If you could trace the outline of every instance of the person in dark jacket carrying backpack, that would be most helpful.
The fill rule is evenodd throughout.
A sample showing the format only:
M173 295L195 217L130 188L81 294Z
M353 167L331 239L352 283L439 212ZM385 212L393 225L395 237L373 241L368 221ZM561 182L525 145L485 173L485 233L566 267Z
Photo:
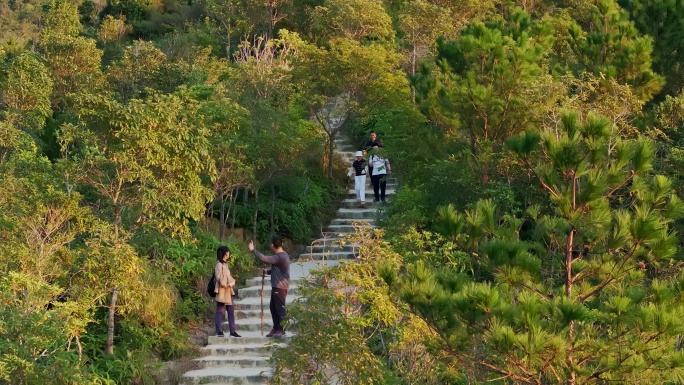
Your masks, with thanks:
M271 283L272 289L270 301L270 311L272 316L273 328L265 337L282 337L285 333L281 324L282 321L286 315L286 297L289 289L290 277L290 263L289 254L282 249L283 241L281 237L275 236L272 240L270 247L275 254L270 256L263 255L255 249L253 240L249 242L248 247L257 259L265 263L271 264L272 268L266 272L271 275Z

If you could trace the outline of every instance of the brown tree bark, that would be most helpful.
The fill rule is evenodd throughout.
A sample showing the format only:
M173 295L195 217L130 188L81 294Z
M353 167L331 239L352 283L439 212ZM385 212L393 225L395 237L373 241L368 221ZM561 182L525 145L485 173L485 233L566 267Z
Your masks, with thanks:
M105 349L105 353L109 355L114 355L114 343L115 317L115 311L117 299L119 290L116 286L112 291L112 295L110 304L109 309L108 324L108 328L107 341Z

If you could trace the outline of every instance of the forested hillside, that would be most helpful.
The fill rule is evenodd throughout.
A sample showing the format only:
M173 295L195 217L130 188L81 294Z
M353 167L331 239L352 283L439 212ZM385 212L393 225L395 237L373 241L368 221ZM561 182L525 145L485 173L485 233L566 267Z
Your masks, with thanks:
M277 351L275 383L418 384L684 384L682 233L683 204L677 194L684 185L684 5L679 1L611 0L95 0L0 0L0 382L12 384L154 384L157 364L188 353L187 330L204 319L209 305L201 293L219 244L228 244L235 256L232 267L242 279L256 268L242 242L246 236L264 241L277 232L295 243L309 243L331 212L345 184L343 166L334 160L331 146L338 135L347 135L361 146L373 130L382 138L400 187L383 212L383 231L359 229L354 240L364 240L357 263L326 270L303 291L309 300L290 309L300 331L287 350ZM329 288L331 282L349 285L343 296ZM328 124L331 116L345 118L341 128Z

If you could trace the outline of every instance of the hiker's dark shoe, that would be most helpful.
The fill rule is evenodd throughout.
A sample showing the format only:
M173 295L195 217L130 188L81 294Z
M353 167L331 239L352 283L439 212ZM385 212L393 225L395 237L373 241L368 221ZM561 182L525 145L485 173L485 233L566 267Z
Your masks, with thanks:
M381 200L377 199L374 199L373 202L378 202Z
M282 337L286 334L285 333L284 331L278 331L273 334L274 339L276 337Z
M217 337L223 337L225 336L223 332L218 332L217 335Z
M266 336L267 337L273 337L275 332L276 331L272 329Z
M231 332L230 335L230 336L235 337L241 337L240 335L235 332Z

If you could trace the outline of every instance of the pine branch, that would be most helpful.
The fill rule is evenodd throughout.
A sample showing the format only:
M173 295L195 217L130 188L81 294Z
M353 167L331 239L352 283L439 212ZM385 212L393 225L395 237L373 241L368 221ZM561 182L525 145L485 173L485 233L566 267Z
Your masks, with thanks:
M537 294L543 299L549 299L553 298L553 295L544 294L544 293L530 285L524 282L521 282L520 285L525 288ZM496 267L495 266L494 271L498 273L503 273L501 269L500 269ZM478 259L479 262L482 262L482 259Z
M522 286L527 289L537 294L544 299L552 299L553 297L553 295L545 294L539 290L525 283L521 283Z
M578 300L579 302L583 302L595 294L602 290L609 284L615 281L616 277L610 277L590 291L584 295L579 297ZM635 242L634 246L632 250L622 262L620 268L622 270L627 261L631 259L634 255L639 246L639 242ZM615 265L611 271L611 276L615 269ZM627 274L623 274L620 278L623 278Z
M572 282L574 283L583 278L590 269L591 268L587 267L581 270L571 278ZM576 258L575 261L580 259L582 258Z
M524 156L523 161L526 167L533 173L537 180L539 180L542 189L548 191L550 195L552 195L554 198L559 199L560 195L556 192L542 180L542 179L531 164L529 158L525 157Z
M631 175L620 184L610 191L606 196L606 198L608 198L612 197L612 194L626 185L629 181L633 179L633 178L636 174L634 170L631 170Z
M496 373L500 374L504 376L503 378L507 378L520 382L527 384L536 385L542 384L538 381L532 380L513 373L498 367L497 366L481 360L474 360L473 362L477 364L485 367Z

